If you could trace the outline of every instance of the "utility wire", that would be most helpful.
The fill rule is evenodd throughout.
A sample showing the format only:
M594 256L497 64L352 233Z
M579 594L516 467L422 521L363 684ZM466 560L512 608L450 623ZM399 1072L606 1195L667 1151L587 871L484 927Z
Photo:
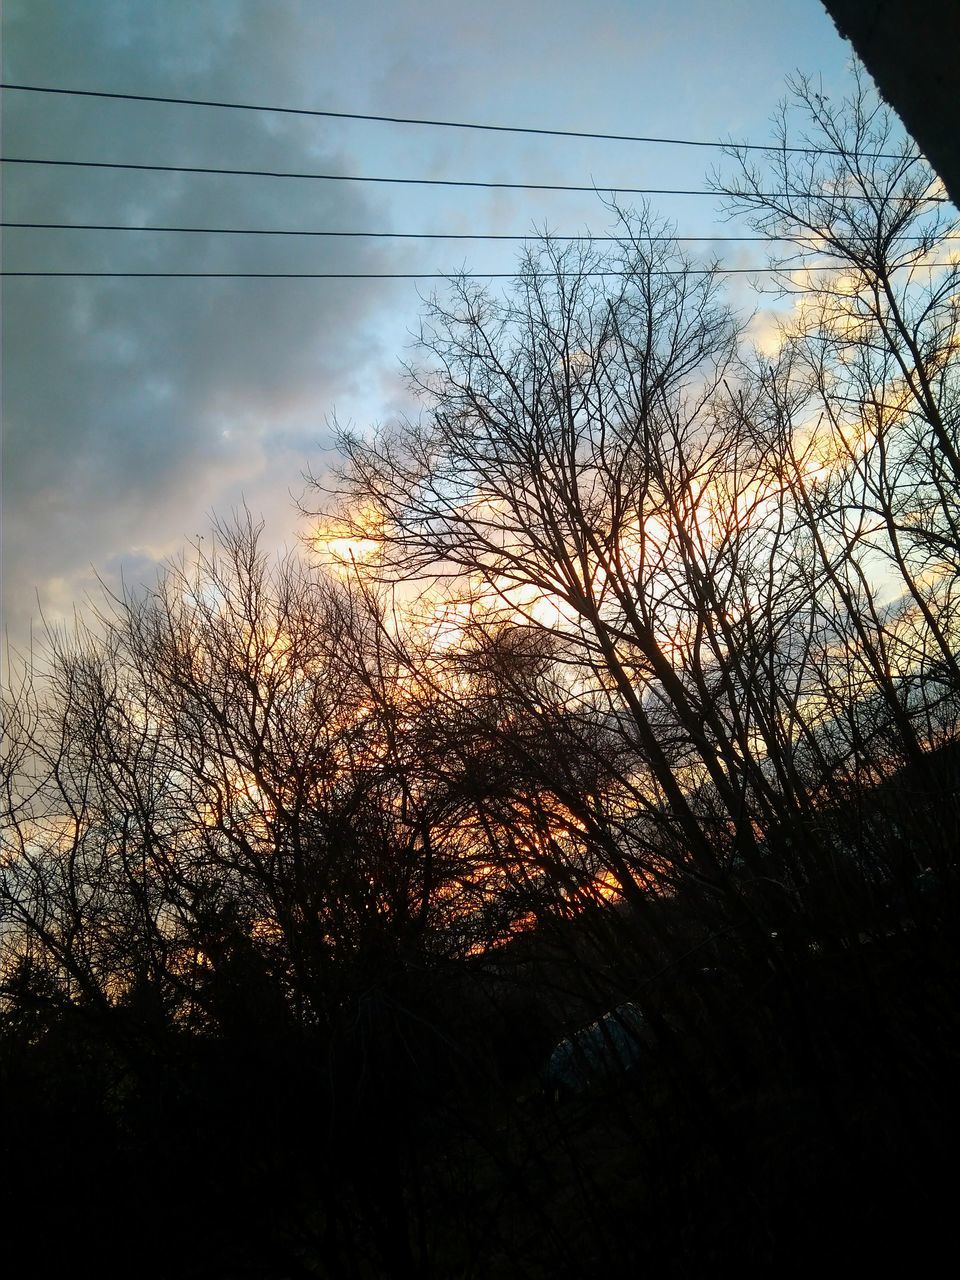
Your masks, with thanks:
M841 150L788 145L783 146L670 137L620 134L549 128L493 124L277 106L182 97L75 89L2 82L0 89L94 98L207 107L256 112L264 112L299 116L505 133L730 150L781 151L792 153L842 155ZM916 157L887 152L864 152L861 157L872 159L904 159Z
M748 199L787 199L810 193L782 192L728 192L706 189L639 188L609 184L578 185L427 178L412 178L291 171L283 171L137 163L16 157L0 157L0 163L117 170L257 177L420 186L591 193L608 191L631 195L737 197ZM948 203L947 197L937 196L917 197L927 203ZM839 193L844 199L867 201L872 198L867 195ZM907 195L889 199L914 199Z
M521 269L505 272L288 272L145 271L0 270L0 277L119 278L218 279L288 279L333 280L390 279L399 280L446 280L512 279L520 281L532 278L544 279L624 278L634 276L633 272L620 270L571 272L531 272ZM697 268L662 269L643 274L657 277L680 276L786 274L792 271L835 271L840 269L835 265L785 267ZM934 269L958 265L950 262L903 264L904 267Z
M568 235L543 234L536 232L519 234L369 231L338 230L173 226L155 226L120 224L11 221L0 220L0 228L95 231L303 237L394 239L411 240L524 242L543 240L574 243L697 243L701 242L819 244L814 237L781 237L769 235L747 236L725 235L598 235L591 233ZM952 234L938 237L938 241L960 239L960 235ZM926 237L910 236L901 239L922 242Z
M457 273L421 272L405 273L383 272L332 273L288 272L212 272L120 271L0 270L0 277L120 278L221 279L319 279L342 280L385 279L410 280L430 279L437 280L466 279L512 279L523 278L523 271ZM549 278L622 277L632 273L618 271L595 272L550 273ZM656 275L683 274L714 274L708 270L686 271L650 273Z

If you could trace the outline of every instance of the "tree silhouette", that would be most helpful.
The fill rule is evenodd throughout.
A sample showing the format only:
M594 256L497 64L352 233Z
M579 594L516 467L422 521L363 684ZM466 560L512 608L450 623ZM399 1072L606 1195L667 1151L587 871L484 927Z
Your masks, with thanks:
M419 417L366 436L344 434L335 496L320 490L304 552L272 563L248 512L218 526L149 590L116 598L12 675L5 695L0 950L3 1093L22 1104L5 1122L11 1220L30 1223L40 1183L70 1218L64 1241L111 1216L108 1275L162 1222L170 1228L145 1273L301 1275L585 1275L668 1262L679 1276L758 1261L787 1275L811 1263L799 1241L814 1218L836 1233L844 1265L861 1264L879 1214L904 1222L939 1195L929 1172L950 1148L954 1085L958 798L957 269L948 259L951 230L922 162L897 145L865 91L834 109L801 82L780 120L782 144L796 108L821 151L808 157L775 144L763 165L742 154L727 199L796 250L778 264L795 304L762 352L725 299L721 269L688 261L648 211L621 211L618 247L532 241L506 296L458 279L427 308L414 381L422 400ZM581 1045L590 1061L569 1098L553 1099L549 1071ZM34 1231L41 1271L69 1265L68 1246Z

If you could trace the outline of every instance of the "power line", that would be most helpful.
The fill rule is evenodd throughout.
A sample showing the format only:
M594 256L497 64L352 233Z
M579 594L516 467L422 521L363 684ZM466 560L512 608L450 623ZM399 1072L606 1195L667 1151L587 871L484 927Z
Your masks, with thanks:
M222 168L205 166L160 165L139 163L71 160L16 157L0 157L2 163L120 170L297 179L405 185L572 192L596 194L599 190L614 190L627 194L650 195L708 195L715 196L720 193L699 189L666 189L615 187L600 188L596 185L544 184L428 178L408 178L362 175L350 175L312 172Z
M590 193L608 191L631 195L736 197L752 199L787 199L810 193L782 192L725 192L707 189L638 188L608 184L577 185L432 178L414 178L305 172L136 163L18 157L0 157L0 163L115 170L255 177L420 186ZM948 203L947 197L926 196L917 198L929 203ZM843 193L843 199L866 201L871 196ZM889 199L914 199L909 196L894 197Z
M338 273L282 272L210 272L122 271L0 270L0 277L75 278L248 279L310 279L343 280L384 279L411 280L429 279L438 280L465 279L522 279L525 273L521 270L506 272L473 272L465 273L415 272L411 273L377 272ZM619 271L552 273L541 278L625 277L633 273ZM663 271L650 273L656 275L716 274L708 269L688 271Z
M623 270L555 272L527 272L522 268L506 272L302 272L130 271L0 270L0 277L70 278L213 279L398 280L445 280L513 279L520 281L531 278L544 279L625 278L637 273ZM692 268L663 269L642 273L653 277L726 275L787 274L791 271L834 271L841 269L834 265L788 267ZM957 266L951 262L903 264L914 269L932 269Z
M840 150L798 146L782 146L670 137L620 134L540 127L505 125L289 107L171 96L75 89L2 82L0 89L94 98L206 107L255 112L264 112L298 116L530 135L717 149L763 151L785 151L790 153L842 155ZM916 157L884 152L860 153L867 159L904 159Z
M42 222L0 220L0 228L92 231L305 237L459 241L524 242L541 240L575 243L606 243L629 244L637 242L648 243L757 243L820 244L814 237L780 237L769 235L744 236L730 235L598 235L591 233L576 235L559 235L534 232L522 234L426 232L307 229L131 225L127 224ZM937 240L957 240L960 235L944 235ZM902 239L922 242L926 237L910 236Z
M281 229L175 226L154 226L119 224L0 221L0 227L28 229L44 229L98 231L119 231L202 234L304 237L393 239L416 240L489 241L523 243L531 240L546 239L556 242L594 242L627 244L637 241L648 243L700 242L709 241L759 243L779 239L771 236L668 236L626 236L586 234L578 235L557 235L550 233L544 236L536 232L524 234L328 230L324 229Z

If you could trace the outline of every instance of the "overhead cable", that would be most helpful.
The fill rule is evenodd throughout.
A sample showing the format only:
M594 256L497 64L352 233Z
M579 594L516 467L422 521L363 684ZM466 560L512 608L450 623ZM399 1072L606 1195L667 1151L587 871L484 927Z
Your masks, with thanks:
M297 272L192 271L0 270L0 277L75 278L264 279L349 280L373 279L418 280L445 280L511 279L521 281L532 279L630 278L638 273L627 270L612 270L556 272L532 272L521 267L507 272ZM644 277L747 275L770 274L788 275L792 272L835 271L843 269L834 265L763 266L730 268L723 267L660 269L642 273ZM936 269L957 266L956 262L902 263L901 269Z
M433 178L416 178L277 170L226 168L207 166L164 165L127 162L55 159L31 157L0 157L0 163L96 169L252 177L420 186L590 193L610 192L630 195L661 196L723 196L748 199L793 199L810 193L784 192L726 192L708 189L644 188L607 184L578 185ZM887 199L915 200L931 203L948 203L947 197L929 195L921 197L892 196ZM872 196L853 193L829 193L837 198L869 202Z
M0 228L91 231L304 237L513 242L545 241L567 243L610 243L621 244L644 243L782 243L819 245L821 240L808 236L784 237L769 235L742 236L732 235L600 235L589 233L569 235L534 232L520 234L441 232L410 232L355 230L175 226L159 226L101 223L36 222L0 220ZM905 236L903 240L923 242L926 238L922 236ZM937 236L938 241L960 239L960 235Z
M263 112L298 116L504 133L715 149L734 151L782 151L801 154L844 154L841 150L788 145L784 146L658 136L622 134L541 127L506 125L292 107L162 95L154 95L0 82L0 89L37 93L227 109L252 112ZM915 159L915 156L884 152L858 152L864 159Z

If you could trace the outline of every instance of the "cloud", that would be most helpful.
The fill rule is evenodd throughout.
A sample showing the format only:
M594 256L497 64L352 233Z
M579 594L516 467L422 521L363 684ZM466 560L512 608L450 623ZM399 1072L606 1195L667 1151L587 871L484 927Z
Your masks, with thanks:
M288 494L325 432L324 414L333 403L357 400L373 366L386 358L375 328L392 295L384 283L316 281L18 280L4 281L4 619L13 633L23 635L36 590L54 615L88 582L91 563L114 577L124 561L139 575L150 568L144 546L164 555L206 524L207 512L247 500L292 528ZM5 79L41 83L170 91L187 96L243 98L234 67L266 66L274 99L297 98L290 79L310 80L292 11L269 23L262 5L251 22L244 6L222 0L154 6L119 0L66 7L51 0L12 2L6 16ZM351 159L329 146L324 128L293 118L7 93L3 144L5 154L281 168L350 168ZM349 185L19 167L7 176L5 217L15 220L241 226L369 227L389 221L375 194ZM385 269L383 252L370 241L10 231L4 244L7 269L375 271Z
M401 410L409 399L396 370L420 308L416 285L386 282L51 280L4 281L4 622L22 637L38 590L48 613L63 613L92 584L91 564L111 579L150 580L153 563L205 529L210 511L228 512L244 495L280 542L297 523L288 496L307 464L317 467L330 413L361 426ZM408 115L657 134L765 136L767 112L797 60L824 67L789 7L735 0L719 25L705 0L680 8L671 0L605 0L594 6L544 0L403 0L163 0L5 0L3 74L7 81ZM64 158L497 179L688 187L702 180L701 153L609 143L448 131L254 113L4 92L4 154ZM393 230L607 230L609 219L592 195L367 186L301 181L5 166L5 217L14 220ZM516 247L502 244L181 236L10 230L3 245L6 269L411 271L511 269ZM847 57L825 14L808 6L809 33ZM689 204L659 209L697 231L709 218ZM689 37L709 25L709 42Z

